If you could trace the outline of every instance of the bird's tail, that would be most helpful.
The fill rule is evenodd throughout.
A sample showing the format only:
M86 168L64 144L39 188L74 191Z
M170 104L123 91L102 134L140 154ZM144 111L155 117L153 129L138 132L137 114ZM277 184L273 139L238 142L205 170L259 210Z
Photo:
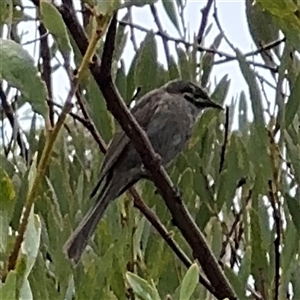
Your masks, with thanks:
M86 214L75 230L71 235L64 245L63 250L66 254L68 258L77 264L89 240L93 234L97 226L110 202L117 198L131 186L137 182L141 178L140 173L140 168L136 168L129 174L117 174L120 176L114 176L105 184L96 201L94 205Z
M63 246L63 250L66 254L68 258L77 264L89 240L93 234L107 207L113 198L107 192L103 193L101 198L97 200L93 207L88 211L82 220Z

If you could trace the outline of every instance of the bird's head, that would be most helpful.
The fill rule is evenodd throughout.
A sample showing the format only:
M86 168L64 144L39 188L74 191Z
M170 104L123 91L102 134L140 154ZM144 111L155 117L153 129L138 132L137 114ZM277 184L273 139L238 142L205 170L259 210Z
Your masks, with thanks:
M209 97L207 93L204 89L189 81L178 80L174 80L167 83L165 86L166 91L171 94L181 94L188 101L200 109L211 108L223 109L224 108L220 105L212 101Z

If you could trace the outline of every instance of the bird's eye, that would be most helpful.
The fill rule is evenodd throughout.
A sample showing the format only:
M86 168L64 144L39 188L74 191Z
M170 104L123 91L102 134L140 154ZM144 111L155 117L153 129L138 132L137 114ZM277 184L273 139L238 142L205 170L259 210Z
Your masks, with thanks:
M181 91L183 94L194 94L196 90L196 86L190 85L186 85L186 87L185 85Z

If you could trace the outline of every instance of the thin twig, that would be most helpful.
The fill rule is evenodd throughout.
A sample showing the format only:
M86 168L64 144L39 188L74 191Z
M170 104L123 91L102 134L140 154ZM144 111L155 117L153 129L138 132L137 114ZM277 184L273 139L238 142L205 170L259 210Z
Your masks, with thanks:
M197 44L198 51L212 53L224 58L214 62L214 65L217 65L232 61L237 60L236 56L227 53L216 49L204 47ZM154 34L174 43L179 44L183 44L187 48L191 47L195 47L194 43L188 42L180 38L175 38L170 36L164 32L158 31L153 33ZM249 52L244 55L245 57L249 57L260 53L266 49L270 49L277 46L281 43L285 41L285 39L280 39L268 44L263 47L261 47L254 51ZM146 33L150 32L150 30L144 27L130 22L122 21L118 21L120 25L124 26L128 26L130 27ZM270 67L263 64L251 61L247 61L252 65L270 70L271 71L277 73L278 69L275 67Z
M28 164L29 156L28 150L24 141L21 135L20 128L20 127L15 117L13 110L9 104L7 100L7 98L2 88L2 86L0 86L0 97L2 105L3 110L5 113L8 119L12 129L15 134L16 132L16 140L18 145L20 149L20 154L25 160Z
M207 4L206 5L201 11L202 15L202 19L201 22L197 36L197 43L200 45L203 39L203 34L204 36L205 29L207 25L208 17L212 4L214 0L207 0Z
M196 46L193 44L195 43L191 43L184 40L180 38L175 38L170 36L166 33L162 31L158 31L153 34L161 37L169 41L173 42L177 44L182 44L187 48ZM233 59L234 61L235 57L231 55L224 52L213 49L208 48L197 45L197 47L198 51L205 52L213 53L218 55L221 57L229 57ZM142 26L128 22L124 21L118 21L119 24L123 26L127 26L132 27L138 30L149 34L150 30Z
M236 229L240 221L242 215L247 205L251 199L252 195L252 190L250 190L245 200L245 204L241 209L235 216L235 218L228 233L226 234L226 238L224 242L222 244L222 248L220 252L219 259L220 262L226 253L226 249L230 241L232 236Z
M51 58L50 51L48 43L48 38L47 31L43 23L41 23L38 28L40 35L40 55L42 59L42 66L41 75L43 79L45 82L47 88L48 98L50 100L52 100L53 96L52 89L52 80L51 75L52 71L51 66ZM50 101L49 108L49 119L51 127L53 127L54 123L54 111L52 105Z
M224 135L224 139L223 144L221 149L220 162L219 169L219 173L221 173L223 169L225 161L226 148L228 143L229 127L229 108L227 105L225 115L225 121L224 128L225 126Z
M163 34L164 32L163 27L158 16L158 14L156 8L154 4L151 4L150 7L151 12L157 27L159 31L159 32L163 33L159 36L161 36L164 48L166 59L168 65L169 67L171 63L170 58L170 52L168 44L168 40L164 34Z
M130 27L130 39L132 43L134 51L137 52L138 50L138 48L136 40L134 31L134 27ZM132 23L132 12L131 7L128 7L127 11L128 15L129 22Z

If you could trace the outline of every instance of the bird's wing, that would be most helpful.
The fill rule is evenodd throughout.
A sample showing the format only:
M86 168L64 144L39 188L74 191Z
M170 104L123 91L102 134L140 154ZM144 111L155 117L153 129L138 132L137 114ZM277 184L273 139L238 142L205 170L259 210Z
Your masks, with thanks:
M99 181L91 195L92 196L96 193L101 183L109 171L118 160L121 157L122 153L130 141L128 137L120 127L118 126L112 140L109 145L101 168ZM157 99L163 95L156 90L141 98L137 103L131 110L132 113L142 128L146 128L153 114L157 108L159 101Z

